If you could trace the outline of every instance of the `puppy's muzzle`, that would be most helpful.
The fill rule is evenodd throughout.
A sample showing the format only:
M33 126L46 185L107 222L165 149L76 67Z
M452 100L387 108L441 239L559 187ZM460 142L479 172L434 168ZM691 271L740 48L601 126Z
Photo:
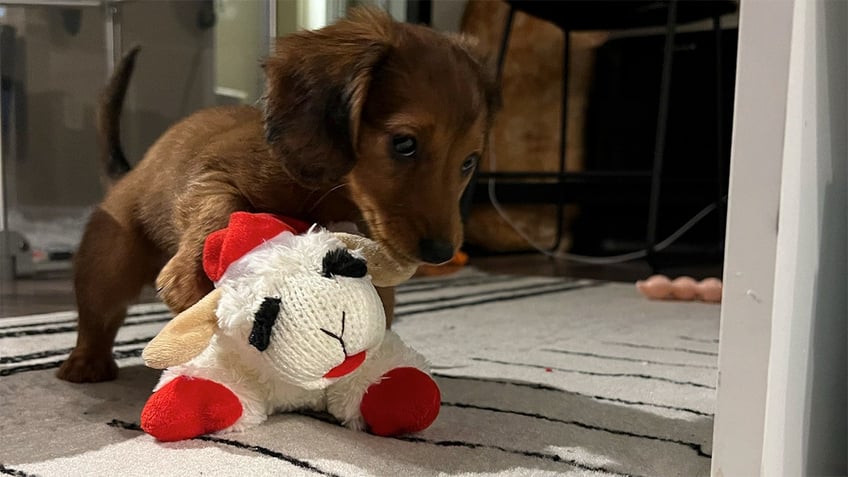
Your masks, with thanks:
M422 239L419 243L419 254L422 261L432 264L440 264L448 261L454 256L454 249L453 244L445 240L433 239Z

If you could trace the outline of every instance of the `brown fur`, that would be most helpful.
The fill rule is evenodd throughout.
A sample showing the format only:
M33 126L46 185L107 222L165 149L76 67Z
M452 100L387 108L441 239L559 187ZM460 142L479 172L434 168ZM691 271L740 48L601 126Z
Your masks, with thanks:
M354 221L402 263L421 263L421 240L444 241L457 250L463 238L458 202L471 174L461 172L462 163L472 154L483 152L496 100L490 69L472 53L468 41L443 35L424 27L392 21L383 11L362 8L346 19L318 31L296 33L282 39L264 65L267 81L264 111L246 106L212 108L195 113L169 129L149 150L139 164L113 186L90 220L76 256L75 286L79 312L78 345L57 373L61 379L78 382L113 380L118 372L110 352L127 307L138 295L144 285L155 281L163 300L175 313L185 310L213 288L202 270L201 257L205 236L226 225L231 211L273 212L319 222ZM399 157L392 149L393 134L415 135L418 142L416 158ZM394 301L393 289L380 289L390 323ZM107 112L114 99L107 97L102 109ZM112 79L126 87L127 78Z

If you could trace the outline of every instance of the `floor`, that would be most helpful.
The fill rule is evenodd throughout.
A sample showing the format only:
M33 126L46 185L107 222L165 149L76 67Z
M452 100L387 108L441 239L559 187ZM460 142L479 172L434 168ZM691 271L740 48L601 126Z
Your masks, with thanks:
M516 254L498 256L472 257L468 264L485 271L523 275L532 275L598 279L623 282L633 282L651 275L651 267L645 261L636 261L623 264L602 266L577 264L560 260L551 259L540 254ZM47 313L74 309L74 300L70 271L59 271L42 274L36 277L13 280L0 280L0 318L21 315ZM721 266L714 264L667 267L661 271L672 276L689 275L699 279L710 276L721 277ZM156 300L155 291L151 288L145 288L138 302L150 302Z

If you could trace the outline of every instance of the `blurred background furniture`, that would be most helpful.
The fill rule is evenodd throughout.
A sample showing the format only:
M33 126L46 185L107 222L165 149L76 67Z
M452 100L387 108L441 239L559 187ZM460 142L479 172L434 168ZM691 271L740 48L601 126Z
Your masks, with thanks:
M661 32L612 38L598 48L586 121L585 168L579 172L566 171L569 73L562 75L562 84L558 167L554 172L530 170L503 172L486 170L485 163L465 197L463 207L467 217L473 208L489 203L488 181L493 180L498 201L504 204L555 204L556 233L549 250L561 250L566 204L580 204L580 215L573 227L580 231L570 251L596 256L646 248L653 267L659 267L654 250L659 238L668 234L709 203L722 203L726 188L735 45L735 29L728 33L721 28L720 17L736 11L737 3L732 0L706 1L606 1L578 0L563 2L554 1L508 0L508 11L497 51L499 73L503 72L516 15L522 13L555 24L564 34L563 71L570 71L569 44L574 32L662 27ZM711 244L696 246L698 253L711 252L713 257L721 256L724 216L722 206L712 222ZM710 21L711 31L678 33L680 26L703 20ZM688 143L688 157L675 157L673 161L666 161L667 152L681 153L680 143ZM642 223L641 237L632 234L635 223Z

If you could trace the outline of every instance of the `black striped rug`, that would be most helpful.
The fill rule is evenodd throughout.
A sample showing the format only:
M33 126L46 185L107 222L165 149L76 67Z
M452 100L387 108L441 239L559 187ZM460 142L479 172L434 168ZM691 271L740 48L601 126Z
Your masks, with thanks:
M395 331L430 359L444 396L441 414L431 429L417 435L391 439L348 431L320 416L293 414L274 416L268 422L245 433L210 436L179 443L159 444L138 429L138 415L159 374L142 366L139 352L171 316L160 303L134 306L119 335L114 354L122 369L118 381L93 385L73 385L56 380L52 374L74 345L74 312L0 319L0 474L57 476L244 475L424 476L435 475L604 475L687 476L708 475L715 387L719 307L695 303L660 303L643 300L630 285L581 280L491 275L469 269L451 277L414 279L399 289Z

